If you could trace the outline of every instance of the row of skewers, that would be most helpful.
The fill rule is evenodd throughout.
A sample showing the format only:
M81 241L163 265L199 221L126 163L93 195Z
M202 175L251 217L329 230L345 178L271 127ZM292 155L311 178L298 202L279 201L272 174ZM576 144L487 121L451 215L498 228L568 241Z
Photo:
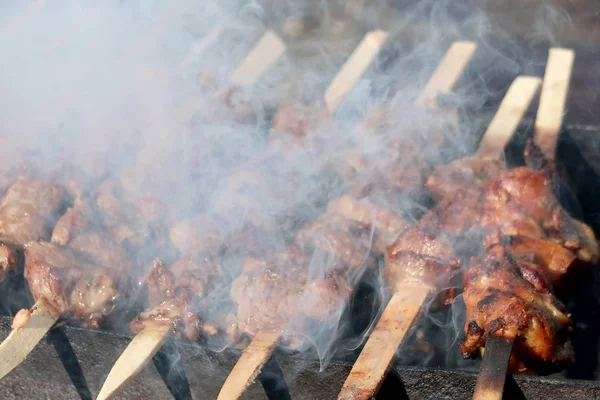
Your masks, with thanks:
M224 335L230 343L241 343L244 336L252 339L224 386L219 398L238 398L257 375L278 344L298 348L310 322L334 319L350 298L359 278L380 257L386 257L384 271L390 292L394 293L342 390L339 398L369 398L374 395L427 295L447 286L447 278L463 271L467 317L466 338L460 349L468 356L484 346L489 336L516 340L512 368L538 368L537 364L566 362L571 357L566 334L570 321L552 291L574 267L595 263L599 253L592 231L566 214L552 193L553 149L561 120L537 131L536 140L545 151L545 158L532 143L527 148L528 167L509 168L499 159L503 149L539 88L540 79L522 76L515 81L483 139L479 155L442 166L429 165L420 157L428 144L443 141L445 132L433 132L423 143L389 143L392 155L385 162L377 161L377 174L383 178L374 183L362 175L374 160L352 151L334 167L351 185L347 195L331 200L324 215L302 226L283 250L259 241L275 225L249 205L253 203L235 183L225 191L224 199L236 199L233 208L242 204L250 217L244 226L232 232L209 232L202 217L168 228L161 219L159 204L136 205L117 182L104 182L93 196L74 185L69 189L23 177L8 186L0 204L0 226L5 274L16 273L21 262L36 305L15 315L13 333L0 347L0 375L8 374L59 319L78 320L87 326L98 326L119 300L134 292L142 279L148 289L150 307L131 322L131 330L137 335L112 370L98 398L111 398L144 366L171 333L195 342L203 335ZM370 33L323 96L326 108L307 109L283 103L274 119L270 150L277 154L290 146L278 146L278 140L296 143L299 149L318 146L317 127L326 123L388 37L384 32ZM464 42L453 45L416 105L434 107L437 93L450 91L475 50L475 44ZM222 281L226 257L243 259L243 268L231 283L230 296L236 312L213 320L207 319L208 296L215 281ZM416 223L410 223L388 204L425 184L438 204ZM166 240L177 246L179 255L169 268L158 258L146 274L131 264L148 248L160 248ZM563 103L545 104L544 99L564 99L566 93L542 92L537 126L562 113ZM367 121L355 131L357 143L362 135L388 135L385 117ZM556 89L550 79L556 65L565 66L556 56L570 58L570 52L552 50L544 86ZM458 240L478 244L471 260L455 251ZM318 276L308 274L311 260L327 260L327 269ZM260 73L246 79L242 69L231 80L247 86L260 77ZM262 181L241 168L232 182ZM415 170L397 170L409 164L401 157L414 159ZM255 61L249 64L256 71Z

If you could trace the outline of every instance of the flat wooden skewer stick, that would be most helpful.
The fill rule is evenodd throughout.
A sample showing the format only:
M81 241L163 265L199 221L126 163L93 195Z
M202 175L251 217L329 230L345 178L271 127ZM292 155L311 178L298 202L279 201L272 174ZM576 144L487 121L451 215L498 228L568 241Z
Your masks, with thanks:
M60 316L43 300L38 300L30 310L31 314L28 321L20 328L12 330L8 337L4 340L0 346L0 379L4 377L26 359L27 356L57 321Z
M546 157L551 160L555 159L556 145L562 124L573 62L575 56L573 50L552 48L550 52L542 86L538 111L536 117L534 139L536 143L541 149ZM475 400L502 400L506 374L514 340L508 340L490 336L486 342L485 351L473 398Z
M108 399L115 395L130 381L139 373L145 364L149 362L165 342L171 332L168 326L163 327L149 328L143 330L135 336L116 362L109 374L100 392L98 399ZM239 78L247 85L252 85L282 53L279 47L275 49L277 57L270 56L266 54L269 47L274 42L272 37L273 33L269 31L263 37L267 36L266 40L261 40L254 48L251 53L256 62L262 65L259 69L246 63L250 55L242 63L248 67L250 71L245 71L241 66L236 71ZM261 74L256 73L260 68ZM258 55L265 56L259 58ZM280 39L276 40L283 43Z
M259 332L253 339L251 343L244 351L223 385L219 394L216 400L228 400L239 399L248 387L253 383L263 367L270 358L280 339L280 333Z
M168 338L171 329L171 325L161 325L154 327L145 329L135 336L127 347L117 360L110 372L106 380L97 397L97 400L104 400L112 398L115 395L140 372L145 365L159 350Z
M510 340L493 336L489 336L486 342L485 353L474 392L473 400L502 400L507 368L508 368L514 340Z
M368 32L350 56L340 71L333 80L325 92L324 97L325 103L328 109L331 113L335 112L346 96L355 86L366 70L378 54L388 38L388 33L380 30Z
M424 286L402 284L395 287L395 292L370 336L342 388L337 400L367 400L375 396L393 363L395 359L396 352L402 343L419 312L431 288ZM519 77L513 82L500 106L495 118L486 131L481 143L484 147L484 155L501 157L505 145L515 132L519 122L529 107L530 103L540 86L540 79L533 77ZM498 118L506 118L504 122L500 123ZM504 127L506 131L501 131L499 127Z
M243 87L248 87L253 85L266 71L286 50L286 45L277 34L269 29L261 38L252 50L233 73L230 80L233 85Z
M466 66L474 54L477 47L476 42L466 41L458 41L453 43L436 69L423 90L415 102L418 106L438 108L437 98L440 93L449 93L463 73Z
M545 157L550 160L554 160L558 138L562 124L575 55L574 51L569 49L555 48L550 49L540 98L540 102L535 123L534 141L541 149Z

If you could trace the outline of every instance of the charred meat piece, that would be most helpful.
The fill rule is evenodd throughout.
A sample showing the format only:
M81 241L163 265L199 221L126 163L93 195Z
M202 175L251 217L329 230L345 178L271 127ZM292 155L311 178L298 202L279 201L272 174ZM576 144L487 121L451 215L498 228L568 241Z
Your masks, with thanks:
M501 174L486 187L484 200L484 212L482 217L481 224L487 232L485 239L485 247L498 242L501 236L510 236L519 235L539 239L550 240L575 253L582 261L592 264L600 259L600 248L591 228L569 216L560 204L554 193L551 179L542 171L535 171L527 167L518 167L506 171Z
M491 248L477 264L469 268L464 276L464 299L466 306L465 340L459 345L464 356L468 357L485 344L487 337L492 335L515 340L513 355L518 360L521 367L534 365L537 370L541 364L551 368L570 362L573 357L573 351L567 335L571 322L564 307L551 292L549 282L535 265L514 259L506 248L497 244Z
M123 272L120 265L111 265L100 267L91 263L85 256L68 249L49 242L36 241L25 244L25 269L24 274L32 294L36 300L44 299L63 317L77 319L87 326L96 327L101 319L112 312L116 300L129 288L120 286L121 276Z

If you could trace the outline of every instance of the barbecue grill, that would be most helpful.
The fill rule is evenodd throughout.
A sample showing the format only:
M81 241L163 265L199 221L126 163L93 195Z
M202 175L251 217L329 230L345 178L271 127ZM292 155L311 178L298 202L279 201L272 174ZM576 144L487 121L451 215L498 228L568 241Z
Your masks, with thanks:
M593 67L600 58L600 36L578 37L590 22L574 10L569 10L575 29L555 39L561 46L574 49L576 56L565 124L559 140L557 159L564 184L560 192L562 204L600 234L600 221L597 216L600 208L600 118L596 113L598 79ZM133 337L124 331L95 330L66 326L54 329L17 369L0 381L0 397L5 399L20 398L94 398L115 361ZM471 399L478 375L480 360L462 360L455 343L461 334L451 323L450 309L434 314L436 321L444 321L442 328L429 318L419 318L376 398L424 399L428 398ZM564 300L572 313L575 324L572 336L577 358L576 364L564 371L547 377L508 376L504 390L505 398L540 399L553 398L586 399L600 397L598 377L600 358L600 324L597 311L600 300L599 271L593 268L578 280L576 290ZM165 399L216 398L225 380L239 357L239 351L215 349L208 344L192 345L186 342L170 339L153 359L155 365L146 367L116 398ZM247 399L335 399L360 351L360 347L335 357L323 372L315 355L276 352L244 395ZM483 50L476 55L457 88L471 92L486 91L485 103L464 104L459 116L472 127L473 147L484 132L506 89L517 74L507 72L505 54ZM542 77L549 48L556 43L530 39L527 32L514 32L518 45L512 44L510 57L517 71ZM379 293L375 293L366 276L357 291L347 315L352 322L345 336L351 337L367 329L371 312L379 303ZM522 165L525 142L532 135L533 113L524 120L507 148L508 165ZM13 310L31 303L22 280L14 279L3 283L0 292L0 304L7 304ZM369 29L389 27L391 17L379 19L381 26L374 26L372 19L381 12L366 5L361 18L352 22L355 38L362 37ZM424 20L417 16L412 22L414 29L406 28L407 34L392 38L399 47L414 45ZM490 12L505 26L511 2L505 1ZM11 332L11 317L0 317L0 337L5 338ZM395 10L385 9L391 15L405 11L409 2L396 2ZM384 55L389 60L380 67L385 74L385 66L393 63L394 51ZM420 347L416 337L425 338L426 348ZM462 14L458 13L453 16L460 25ZM308 48L295 43L300 53ZM468 10L468 1L460 2Z

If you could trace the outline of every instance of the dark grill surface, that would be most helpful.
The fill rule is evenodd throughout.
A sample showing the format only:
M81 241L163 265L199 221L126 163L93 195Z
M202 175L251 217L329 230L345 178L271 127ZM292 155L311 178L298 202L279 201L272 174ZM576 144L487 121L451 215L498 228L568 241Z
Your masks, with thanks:
M0 387L0 399L76 399L80 398L58 358L52 345L43 341L20 367L4 378ZM402 367L395 366L376 399L470 399L477 377L476 373ZM96 395L113 363L128 344L130 338L104 333L68 328L65 331L81 364L92 395ZM308 400L335 399L351 367L350 363L333 363L323 372L319 372L319 363L312 363L287 357L279 357L282 369L288 382L291 398ZM196 399L215 399L222 385L238 356L228 351L218 353L187 345L180 345L179 350L190 384L192 396ZM507 379L506 398L515 399L600 399L600 382L569 380L554 380L536 377L517 377ZM169 399L170 395L154 366L150 365L128 386L117 399ZM243 399L267 399L261 384L256 383L249 388ZM3 338L9 333L10 322L9 318L1 318L0 329Z

